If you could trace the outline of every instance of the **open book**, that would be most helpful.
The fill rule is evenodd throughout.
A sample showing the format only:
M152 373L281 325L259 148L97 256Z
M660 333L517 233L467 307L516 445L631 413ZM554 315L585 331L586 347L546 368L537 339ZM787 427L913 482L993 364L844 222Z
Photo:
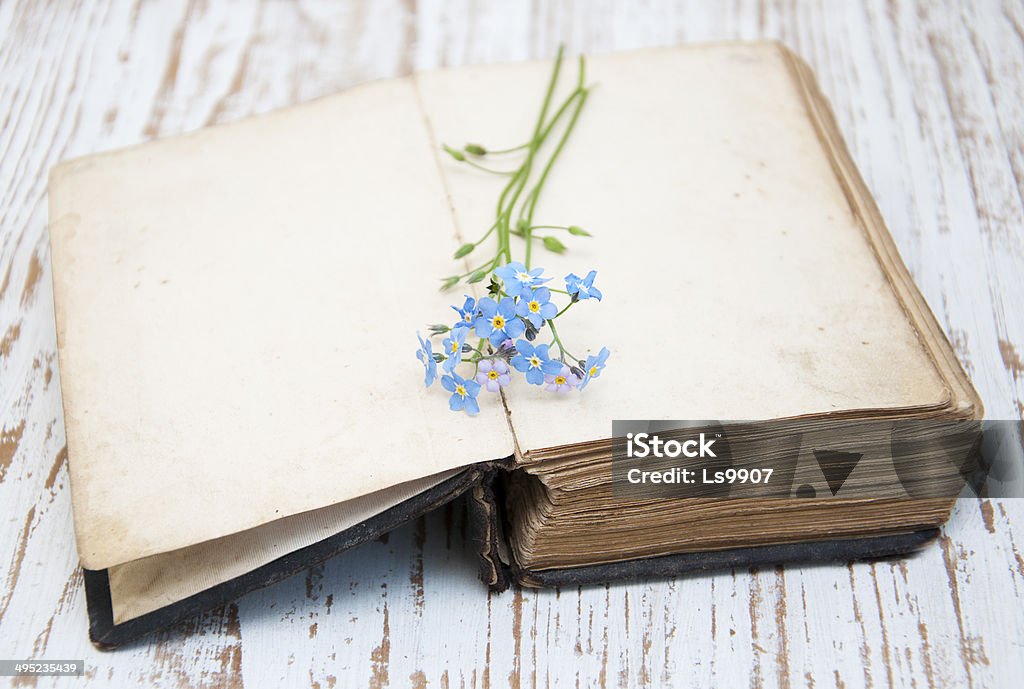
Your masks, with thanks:
M437 292L437 278L451 273L451 252L492 223L496 180L439 155L441 144L469 139L513 144L527 132L551 68L546 62L470 67L365 84L332 97L199 132L61 163L50 176L50 228L60 365L77 544L86 579L93 641L107 648L281 578L465 494L478 527L481 574L487 585L558 585L747 563L865 557L911 551L947 518L953 497L817 499L788 486L773 498L706 507L689 500L630 496L611 491L614 419L918 419L939 421L980 418L981 403L901 261L807 68L778 43L735 43L598 56L588 60L594 91L540 203L545 219L573 219L596 236L544 261L548 275L561 276L582 265L596 267L606 296L600 308L573 322L582 341L608 343L610 366L585 395L553 396L531 385L484 397L477 417L448 412L442 390L424 389L414 333L431 314L444 314L462 295Z

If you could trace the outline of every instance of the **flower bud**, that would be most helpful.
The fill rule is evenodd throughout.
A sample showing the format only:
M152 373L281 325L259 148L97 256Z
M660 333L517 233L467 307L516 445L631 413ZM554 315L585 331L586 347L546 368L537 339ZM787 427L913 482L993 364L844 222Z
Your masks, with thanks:
M476 283L482 281L487 275L487 271L484 269L479 269L470 276L468 280L469 283Z
M464 146L464 151L472 155L482 156L487 154L486 149L482 146L478 144L473 143L469 143Z
M551 236L547 236L543 238L543 243L546 249L559 254L563 253L566 248L562 242L555 237Z
M569 234L576 236L580 236L591 237L592 235L581 227L573 225L568 228Z
M428 328L432 334L441 334L445 333L449 331L449 326L442 324L433 324L428 326Z
M582 379L585 377L584 373L582 369L576 366L572 366L570 369L571 373Z
M461 162L465 161L465 157L463 153L450 147L446 145L443 145L443 150L447 153L454 159Z
M457 259L461 258L467 255L472 252L475 248L475 244L471 243L466 243L461 246L454 254L454 258Z
M442 291L446 290L453 286L459 282L459 276L451 276L443 279L442 280L441 292Z

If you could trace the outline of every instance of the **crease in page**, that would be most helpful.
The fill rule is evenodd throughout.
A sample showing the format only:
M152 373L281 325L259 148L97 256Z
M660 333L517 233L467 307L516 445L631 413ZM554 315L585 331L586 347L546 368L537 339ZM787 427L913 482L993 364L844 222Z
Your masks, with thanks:
M441 143L438 138L433 124L426 109L420 88L419 74L414 72L410 77L416 97L417 106L430 140L432 154L445 195L457 241L461 245L466 242L455 207L447 176L440 153L441 149ZM513 443L513 454L517 462L521 462L522 456L519 440L512 419L511 409L504 391L499 390L499 396ZM479 293L475 285L467 285L475 299L480 299ZM470 268L469 257L462 259L462 265L467 272Z

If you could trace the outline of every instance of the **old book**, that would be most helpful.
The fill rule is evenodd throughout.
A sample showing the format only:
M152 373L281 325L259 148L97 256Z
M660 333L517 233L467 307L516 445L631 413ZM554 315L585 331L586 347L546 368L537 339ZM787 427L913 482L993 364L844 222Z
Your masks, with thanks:
M867 485L879 487L887 450L849 422L923 422L905 443L934 475L944 475L932 447L955 423L979 420L982 405L904 266L808 69L779 43L731 43L598 56L588 60L594 93L541 202L546 217L571 217L599 236L545 259L548 275L562 275L584 264L598 269L607 296L594 316L574 321L583 340L608 342L614 364L585 395L560 400L527 386L484 400L477 418L449 413L410 355L424 314L446 314L454 296L436 291L436 278L450 273L451 251L492 222L495 179L441 158L440 144L468 138L511 143L528 130L533 110L508 105L538 101L550 72L548 63L519 63L430 72L360 86L304 105L177 137L61 163L50 176L50 226L60 366L77 543L86 578L92 640L107 648L282 578L462 495L469 500L479 536L481 577L491 586L579 583L753 563L880 556L912 550L933 535L952 507L953 493L828 495L829 475L792 476L775 494L727 501L631 494L613 489L614 420L708 419L797 424L744 427L733 435L736 466L772 454L788 431L828 436L830 449L859 438L883 458L863 464Z

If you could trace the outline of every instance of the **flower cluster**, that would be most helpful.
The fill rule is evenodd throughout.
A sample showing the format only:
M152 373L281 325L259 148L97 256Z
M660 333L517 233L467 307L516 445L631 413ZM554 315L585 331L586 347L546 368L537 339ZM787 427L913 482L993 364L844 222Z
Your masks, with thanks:
M563 394L575 389L582 390L602 372L610 353L603 347L598 354L580 358L573 357L564 346L557 332L555 321L578 302L593 299L600 301L603 295L593 284L597 272L591 271L584 280L572 274L565 277L565 290L556 290L544 285L551 279L543 277L542 268L527 269L522 263L514 262L495 269L488 295L477 300L467 295L462 306L451 306L458 316L452 325L432 325L427 339L418 334L420 346L416 353L425 370L424 384L429 387L440 377L442 387L450 393L449 406L452 411L464 411L473 416L479 411L478 396L482 390L495 394L511 383L514 371L520 373L528 384L544 386L547 391ZM561 309L552 301L553 291L567 297L568 304ZM550 343L536 344L546 328L550 335ZM436 352L431 338L444 338ZM467 338L475 339L476 343L467 343ZM456 370L461 368L465 377Z
M538 230L561 230L576 238L592 236L579 226L534 224L534 213L554 163L565 148L590 92L585 83L585 60L580 56L576 84L557 108L552 102L559 81L563 52L560 47L531 138L521 145L492 151L478 144L466 144L461 150L442 146L451 159L485 173L509 178L498 199L496 219L478 240L461 245L453 256L457 261L471 255L494 234L496 247L490 258L465 272L441 279L444 290L464 281L471 284L489 279L487 295L478 299L467 296L463 305L451 307L459 315L454 324L430 325L428 338L419 337L420 347L416 354L425 368L425 384L429 387L440 377L441 386L450 393L449 407L473 415L479 411L478 396L482 390L497 394L519 374L530 384L558 394L584 389L604 370L610 352L607 348L581 359L569 354L554 323L578 302L603 299L602 293L594 284L597 272L592 270L583 278L571 273L564 278L564 290L549 286L543 268L530 268L533 244L560 255L567 247L553 234L539 235ZM520 159L515 169L497 169L479 161L486 157L512 154ZM525 252L524 262L513 261L512 237L523 240ZM558 131L562 132L544 164L542 160L545 142ZM561 308L554 302L556 293L564 304ZM442 338L436 348L432 338ZM550 336L548 344L537 342Z

